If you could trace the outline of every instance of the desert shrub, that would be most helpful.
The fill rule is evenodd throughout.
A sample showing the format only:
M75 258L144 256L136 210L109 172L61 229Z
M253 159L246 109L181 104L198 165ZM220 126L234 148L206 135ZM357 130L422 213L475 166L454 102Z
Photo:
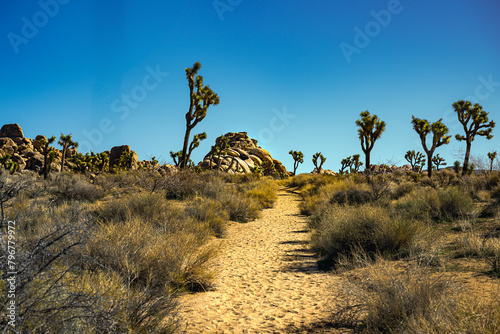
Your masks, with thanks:
M441 214L443 218L449 220L464 217L468 217L473 215L475 211L475 206L471 197L466 193L455 187L451 187L445 190L441 190L438 192L441 203Z
M411 191L415 189L415 184L411 182L401 182L396 187L395 186L391 192L391 197L394 199L398 199L410 193Z
M343 190L344 191L356 185L351 182L347 182L344 180L337 178L330 178L330 182L319 185L308 185L304 186L300 193L304 200L299 205L302 214L314 216L323 211L329 206L330 198L336 193Z
M485 258L490 267L492 273L500 277L500 240L497 238L489 238L485 240L482 249L481 256Z
M456 219L474 216L475 212L475 206L470 196L466 193L455 187L450 187L446 189L437 190L428 187L416 189L409 194L397 201L394 207L397 216L418 220L439 222L439 221Z
M378 253L389 258L401 256L409 252L418 230L417 225L404 221L391 219L388 212L383 208L365 204L358 207L343 207L333 206L321 216L311 241L313 248L321 257L319 265L324 268L332 267L340 256L348 256L358 249L373 257Z
M106 309L104 300L102 295L86 292L81 287L72 285L68 282L74 269L81 267L83 261L89 260L80 255L85 242L89 239L88 217L81 215L70 217L61 216L47 210L46 214L51 214L53 219L42 228L35 230L41 234L30 234L30 238L25 238L25 233L32 230L20 226L30 224L29 215L24 213L22 219L16 221L16 295L16 310L18 317L16 323L16 329L18 333L45 332L106 332L113 322L113 315L111 311ZM2 266L1 283L3 290L9 277L6 260ZM2 244L0 248L1 256L7 258L6 238L0 238ZM0 326L5 332L9 332L6 316L0 320ZM4 293L0 299L3 305L7 305L6 295Z
M438 188L438 183L432 178L425 177L421 179L418 184L421 187L430 187L436 189Z
M242 185L242 189L245 195L257 201L261 208L270 208L275 202L277 198L277 190L276 181L272 180L268 178L263 178L258 180Z
M58 173L50 182L49 187L51 192L62 199L82 201L95 201L104 197L105 194L102 188L92 184L84 176L71 173Z
M166 198L171 199L182 199L187 197L196 195L202 186L202 182L198 176L194 173L189 170L182 170L177 173L167 177L165 182L163 185L164 189L166 192Z
M476 233L470 230L458 236L454 243L454 256L458 257L462 257L479 256L481 255L484 243L484 239Z
M500 185L500 172L498 171L493 171L493 172L485 174L484 176L486 180L485 181L485 190L490 190L494 189Z
M234 189L230 188L224 192L218 194L217 199L223 206L229 214L229 218L234 221L241 222L247 222L258 218L261 207L258 202L254 199L250 197L245 196L240 192Z
M159 223L164 220L172 209L165 199L161 195L152 193L138 193L134 195L125 196L119 199L113 199L103 203L96 210L96 215L101 220L109 222L124 222L133 218L137 218L148 222Z
M437 191L432 188L418 188L413 191L396 202L394 208L396 215L408 219L412 219L422 221L429 221L439 219L440 215L441 205Z
M229 220L229 214L226 210L222 203L213 199L209 198L196 197L187 205L186 209L186 213L188 216L196 218L199 221L207 223L210 229L214 234L215 236L220 237L224 235L226 228L227 221Z
M375 197L373 196L372 192L365 190L352 188L345 190L341 190L335 193L330 199L330 203L345 204L352 205L356 205L368 203L374 201Z
M460 181L459 180L456 174L456 173L451 170L447 169L443 169L445 170L438 171L433 174L433 179L438 188L445 188L449 186L450 185L456 184Z
M137 186L137 179L132 172L127 172L123 171L118 173L98 173L94 180L94 184L101 186L104 189L129 188L133 188Z
M497 186L491 190L491 198L500 203L500 186Z
M360 279L348 284L345 289L350 294L342 295L341 303L344 305L334 315L334 321L339 325L347 326L363 332L374 333L454 333L460 332L463 324L459 321L463 311L458 298L457 285L447 277L433 275L428 268L416 264L408 266L405 270L397 269L384 260L380 260L362 270ZM473 320L463 317L467 321Z
M96 231L93 238L88 243L88 255L99 260L99 265L109 270L119 273L127 287L138 288L142 286L147 286L157 289L167 289L172 286L197 290L208 286L212 277L206 264L214 255L214 249L209 247L202 250L207 233L193 233L185 230L174 233L166 233L160 229L156 228L150 223L134 218L125 222L116 223L112 222L101 225ZM186 220L186 224L198 224L193 220Z

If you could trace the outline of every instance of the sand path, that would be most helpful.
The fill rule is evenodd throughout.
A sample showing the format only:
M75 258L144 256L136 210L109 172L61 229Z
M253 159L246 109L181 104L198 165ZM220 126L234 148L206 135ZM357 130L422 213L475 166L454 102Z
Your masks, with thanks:
M306 217L300 215L298 207L301 198L292 192L280 191L278 199L273 208L264 210L260 219L244 224L234 224L230 226L224 239L222 253L215 263L217 276L213 291L181 296L179 300L180 304L179 317L181 321L181 333L327 333L336 331L317 325L327 320L331 310L333 293L339 278L333 275L317 271L314 254L309 251L307 243L309 232L307 228Z

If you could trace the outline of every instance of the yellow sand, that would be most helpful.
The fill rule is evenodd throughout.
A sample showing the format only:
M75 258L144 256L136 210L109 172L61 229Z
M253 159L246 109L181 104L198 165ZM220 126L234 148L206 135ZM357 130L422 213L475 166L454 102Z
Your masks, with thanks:
M232 224L223 242L224 246L221 255L216 261L216 278L214 291L185 295L180 297L180 306L181 332L190 333L327 333L336 331L330 328L319 328L317 324L326 321L331 313L335 287L339 284L339 278L334 275L317 271L314 254L308 250L309 233L307 229L306 217L300 215L298 204L300 200L299 195L284 191L279 193L278 199L273 208L263 211L260 219L244 224Z

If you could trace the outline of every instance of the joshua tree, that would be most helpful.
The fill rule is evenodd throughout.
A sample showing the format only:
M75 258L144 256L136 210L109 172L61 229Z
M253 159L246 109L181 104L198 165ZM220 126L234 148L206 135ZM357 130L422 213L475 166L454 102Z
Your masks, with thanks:
M86 173L87 171L92 172L102 171L106 170L109 162L109 156L104 152L96 154L92 150L89 156L89 153L85 153L85 155L78 153L71 157L69 160L75 164L72 168L73 171L82 173Z
M348 156L348 157L342 160L341 161L341 170L340 168L339 172L341 175L345 174L345 171L347 168L352 166L351 156Z
M461 168L460 163L459 161L455 161L453 167L454 170L457 175L460 173Z
M420 171L424 165L426 161L424 157L423 153L422 153L418 151L416 152L413 150L406 152L405 159L409 162L411 166L413 171Z
M436 148L449 143L451 136L445 134L447 134L449 130L442 122L442 119L430 124L427 120L417 118L412 115L412 121L413 127L420 137L424 151L427 153L428 175L430 178L432 175L432 160L433 154ZM432 144L429 149L426 142L426 136L431 132L433 133Z
M448 164L444 161L446 160L438 155L440 154L438 154L432 158L432 161L436 168L436 170L439 170L439 166L441 165L445 166Z
M40 142L41 147L42 151L42 155L44 156L44 160L43 173L44 179L46 179L50 170L51 166L52 163L55 157L55 152L51 146L50 148L50 144L52 144L56 139L55 135L49 138L50 139L43 138Z
M219 96L210 89L210 87L203 84L203 77L197 74L201 67L201 63L197 62L190 68L186 68L185 70L190 92L190 104L189 109L185 116L186 120L186 129L181 158L180 156L179 164L181 168L187 167L190 153L188 155L188 147L191 130L200 122L205 118L209 107L212 105L219 105ZM191 146L194 149L197 140L201 140L201 138L196 136L189 148L192 152Z
M67 151L70 148L76 148L78 147L78 143L73 141L72 138L72 134L66 135L65 135L61 133L60 139L58 142L59 145L63 147L62 152L61 166L61 170L60 171L62 172L64 167L65 159Z
M19 168L19 164L16 162L11 160L11 155L9 154L4 155L6 156L0 157L0 163L4 168L10 172L10 174L14 174L18 169ZM0 173L1 175L1 170Z
M211 149L211 157L210 161L214 161L214 157L217 157L217 170L220 170L222 161L221 156L226 154L226 149L229 148L229 138L228 138L223 135L221 135L216 141L216 145L212 146ZM212 165L210 165L210 169L212 169Z
M132 165L134 157L134 152L132 151L128 152L124 151L121 155L116 162L114 166L114 171L117 172L123 170L130 170L132 167Z
M196 134L193 139L189 146L189 148L187 156L187 161L189 162L192 151L199 146L201 141L206 139L207 138L207 134L204 132L202 133Z
M464 175L468 172L469 168L468 168L470 156L471 145L476 135L485 136L489 141L493 136L491 133L496 124L492 121L488 122L488 113L482 110L482 106L476 103L473 107L470 101L460 100L452 104L452 105L458 117L459 122L463 125L465 136L457 134L455 137L458 141L466 140L466 149L465 156L462 168L462 175Z
M350 173L357 172L358 172L360 166L364 165L363 164L360 160L360 156L359 154L355 154L352 156L350 168Z
M362 149L365 154L365 170L368 171L370 170L370 154L376 140L380 138L381 134L385 131L386 122L382 121L375 115L370 115L369 111L365 111L360 113L361 119L356 120L355 124L361 128L358 131L359 138L361 141L361 145Z
M320 153L322 152L317 152L317 153L313 155L312 161L317 171L320 172L322 167L322 166L326 160L326 158ZM318 167L318 158L320 159L320 163Z
M180 163L182 155L182 151L175 152L171 151L170 151L170 155L173 160L175 166L178 167Z
M289 153L292 157L294 160L294 168L293 175L296 175L296 171L300 163L303 163L304 159L303 161L304 156L302 152L300 151L296 151L290 150Z
M487 155L490 161L490 172L492 172L493 168L493 164L495 159L497 155L497 152L495 151L493 152L491 152L487 153Z

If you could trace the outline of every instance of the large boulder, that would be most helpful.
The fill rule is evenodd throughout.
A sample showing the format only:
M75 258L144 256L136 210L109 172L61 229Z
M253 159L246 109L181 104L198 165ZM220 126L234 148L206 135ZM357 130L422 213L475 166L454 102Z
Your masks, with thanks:
M44 161L44 156L41 154L35 151L30 151L26 156L27 160L26 161L26 169L31 170L38 172L42 170L43 169Z
M8 154L12 156L13 154L17 152L18 148L17 144L10 138L8 137L3 137L1 138L0 139L0 149L5 153L3 154Z
M47 138L43 135L37 135L34 140L33 143L34 148L38 150L41 150L42 145L42 141L43 142L47 141Z
M109 172L113 171L114 167L117 163L118 160L124 152L128 153L132 152L133 156L132 157L132 162L131 169L133 170L137 169L138 157L137 153L134 151L132 151L129 145L124 145L120 146L116 146L112 148L109 154Z
M22 129L19 125L19 124L14 123L14 124L4 124L0 130L0 137L17 138L22 138L24 137Z
M215 169L220 165L220 169L231 174L236 174L251 173L251 169L257 166L262 166L266 161L270 167L272 164L278 173L287 174L286 167L279 161L273 158L269 152L257 145L257 140L250 138L246 132L230 132L224 135L228 140L228 148L223 149L224 153L219 156L212 149L199 164L203 169ZM215 147L222 147L222 135L216 139Z
M17 163L18 163L19 167L19 171L21 171L25 169L26 167L26 159L25 159L21 156L18 154L14 154L11 159L13 161Z

